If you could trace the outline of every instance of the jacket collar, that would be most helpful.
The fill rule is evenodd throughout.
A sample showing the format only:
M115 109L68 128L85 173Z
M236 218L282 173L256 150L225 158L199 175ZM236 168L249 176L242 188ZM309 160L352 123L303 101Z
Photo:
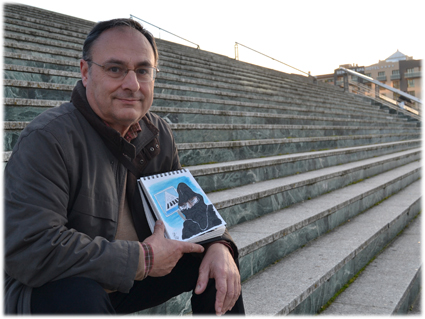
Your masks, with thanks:
M126 155L132 159L136 158L136 145L137 147L138 151L158 134L159 130L154 126L146 116L139 122L142 129L137 138L135 146L122 137L118 131L106 125L103 121L92 109L87 100L86 93L86 89L79 79L71 95L71 101L74 105L82 114L89 123L103 139L107 143L108 143L118 151Z

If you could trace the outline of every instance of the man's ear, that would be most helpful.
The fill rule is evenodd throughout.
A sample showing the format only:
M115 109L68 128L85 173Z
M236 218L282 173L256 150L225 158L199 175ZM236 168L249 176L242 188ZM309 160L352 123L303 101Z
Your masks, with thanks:
M86 86L88 81L89 71L89 67L88 62L82 59L80 61L80 70L82 78L82 82L84 86L85 88Z

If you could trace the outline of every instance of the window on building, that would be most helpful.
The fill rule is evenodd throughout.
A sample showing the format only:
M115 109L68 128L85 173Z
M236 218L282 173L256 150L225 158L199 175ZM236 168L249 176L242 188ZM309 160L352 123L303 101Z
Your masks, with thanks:
M385 76L385 71L381 71L383 72L378 72L378 76Z
M371 73L366 73L365 75L369 77L371 77Z
M415 87L415 83L414 79L409 79L408 81L407 79L408 88L410 88Z
M400 75L399 70L392 70L392 75L399 75L399 73Z
M400 81L396 80L397 81L392 81L392 84L393 88L399 89L400 87Z
M414 68L408 68L410 69L406 69L406 73L414 73Z
M413 96L415 96L415 91L407 91L407 93Z
M351 77L352 82L353 81L358 81L358 77L353 75Z

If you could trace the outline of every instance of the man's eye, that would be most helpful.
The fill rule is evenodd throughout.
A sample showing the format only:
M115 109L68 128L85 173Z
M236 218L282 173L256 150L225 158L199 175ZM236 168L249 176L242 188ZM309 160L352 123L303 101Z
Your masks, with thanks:
M106 71L112 73L116 73L118 74L123 72L123 68L118 66L111 66L107 68Z
M142 75L147 75L149 73L147 69L141 68L136 70L137 74Z

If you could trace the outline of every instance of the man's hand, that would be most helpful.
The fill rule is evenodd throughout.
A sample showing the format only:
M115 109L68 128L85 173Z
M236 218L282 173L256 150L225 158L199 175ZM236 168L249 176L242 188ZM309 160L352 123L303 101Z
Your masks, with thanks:
M204 250L203 246L197 244L167 239L164 236L165 227L162 221L157 221L152 235L144 240L151 245L154 255L154 263L149 273L149 276L156 277L164 276L170 273L184 253L202 253Z
M227 247L219 243L211 245L207 250L200 267L198 280L195 292L197 294L201 294L206 288L209 278L215 278L217 292L215 306L216 314L221 315L232 309L241 292L240 275L232 256Z

